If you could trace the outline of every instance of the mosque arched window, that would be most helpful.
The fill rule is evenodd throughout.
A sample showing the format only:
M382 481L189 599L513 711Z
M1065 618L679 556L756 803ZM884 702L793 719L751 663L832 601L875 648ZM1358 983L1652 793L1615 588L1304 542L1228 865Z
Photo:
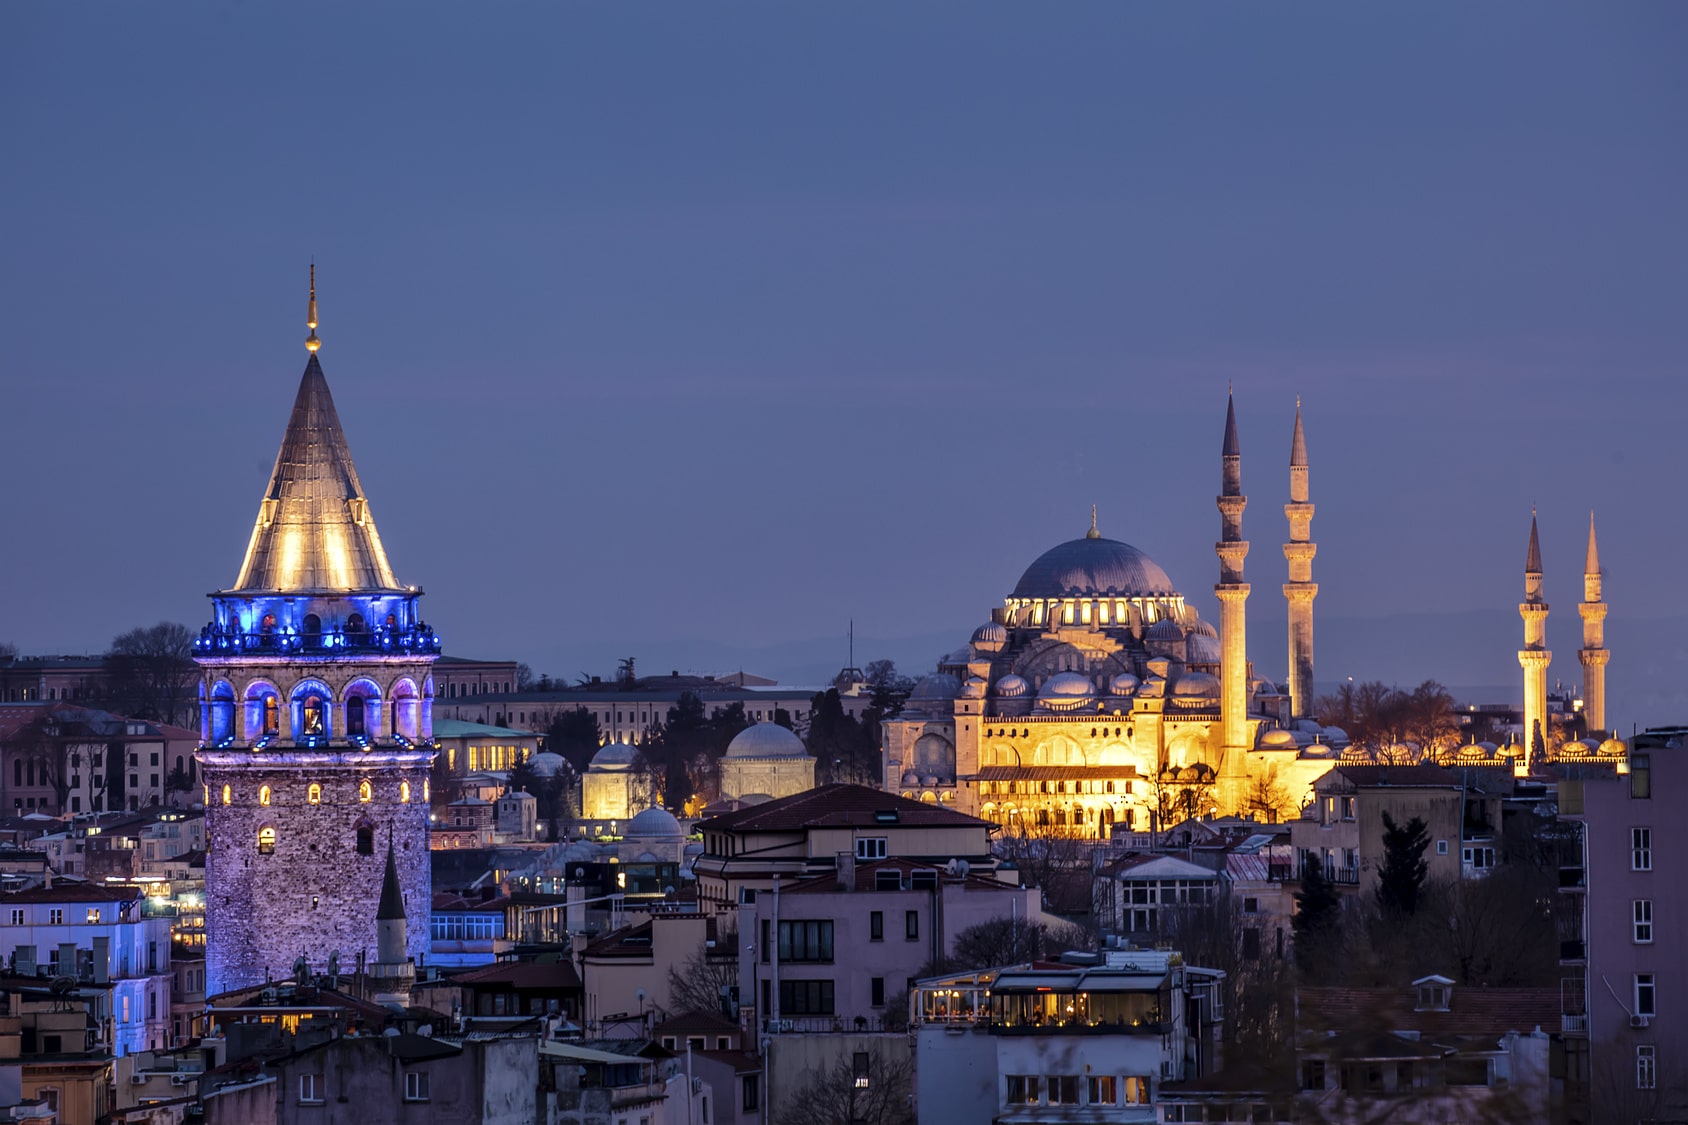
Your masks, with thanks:
M232 786L226 783L222 788L221 798L224 806L232 805Z
M401 803L409 803L411 799L411 790L409 781L401 781L399 789L399 799Z
M257 846L260 854L274 854L277 835L275 827L267 825L259 829L257 840Z
M262 807L271 805L272 791L270 785L262 785L259 789L259 803Z
M308 787L307 794L308 803L313 804L320 804L322 797L322 788L321 784L312 782Z
M372 783L367 779L360 781L358 793L360 802L368 803L372 800L373 794L373 790Z
M358 854L368 856L374 854L375 827L371 823L364 821L357 825L355 839L355 849Z

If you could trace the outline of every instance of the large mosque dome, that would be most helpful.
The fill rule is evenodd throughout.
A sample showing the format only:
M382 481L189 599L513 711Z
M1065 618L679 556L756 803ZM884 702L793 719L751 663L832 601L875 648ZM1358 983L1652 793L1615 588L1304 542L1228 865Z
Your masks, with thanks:
M1177 591L1166 572L1143 552L1127 543L1100 537L1087 536L1060 544L1044 553L1026 569L1015 588L1012 597L1018 599L1051 599L1073 597L1152 597L1175 596Z

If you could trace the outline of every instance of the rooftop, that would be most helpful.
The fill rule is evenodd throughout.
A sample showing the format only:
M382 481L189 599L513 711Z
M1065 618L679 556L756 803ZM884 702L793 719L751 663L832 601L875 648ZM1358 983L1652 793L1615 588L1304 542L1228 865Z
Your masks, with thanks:
M735 810L704 821L697 827L703 831L790 831L805 828L844 827L888 828L893 827L920 827L995 828L988 822L935 804L914 800L873 788L850 784L830 784L783 798Z

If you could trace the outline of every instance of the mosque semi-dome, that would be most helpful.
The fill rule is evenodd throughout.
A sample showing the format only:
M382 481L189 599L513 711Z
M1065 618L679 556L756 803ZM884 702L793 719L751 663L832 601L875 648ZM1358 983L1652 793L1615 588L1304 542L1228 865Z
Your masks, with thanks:
M1127 543L1105 538L1088 536L1062 543L1042 554L1025 570L1012 595L1015 599L1047 599L1077 597L1152 597L1175 596L1177 592L1165 571L1144 553Z
M1129 696L1135 693L1140 685L1140 679L1135 675L1129 672L1116 674L1110 681L1110 694L1117 696Z
M631 769L636 751L631 744L612 742L606 744L595 754L590 763L589 769L601 771L619 771Z
M1206 633L1193 629L1187 636L1186 658L1189 663L1221 664L1222 658L1222 649L1218 640Z
M807 751L801 739L790 729L773 722L760 722L746 729L732 739L725 754L726 758L795 758L807 756Z
M1173 686L1172 695L1179 697L1216 697L1220 694L1221 684L1217 677L1208 673L1198 672L1189 672L1179 677Z

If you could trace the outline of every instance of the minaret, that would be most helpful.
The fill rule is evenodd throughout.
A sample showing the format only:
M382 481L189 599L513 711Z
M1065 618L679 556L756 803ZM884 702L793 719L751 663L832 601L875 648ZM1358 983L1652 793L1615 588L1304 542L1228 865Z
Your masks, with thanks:
M1239 781L1246 773L1244 755L1253 745L1247 712L1249 696L1245 604L1251 587L1243 580L1248 543L1241 536L1241 518L1247 502L1241 490L1240 446L1234 412L1234 399L1229 395L1222 453L1222 490L1216 501L1222 516L1222 536L1215 549L1220 561L1220 580L1214 590L1221 604L1221 723L1223 735L1223 759L1220 765L1220 775Z
M407 1003L410 990L414 982L414 968L407 954L407 924L402 892L392 843L389 839L385 869L376 917L377 935L377 954L375 962L368 967L370 982L378 996L391 996Z
M1578 654L1583 670L1583 713L1589 733L1606 729L1604 708L1605 670L1610 654L1604 645L1604 621L1607 611L1602 594L1602 579L1597 546L1593 512L1591 511L1584 577L1584 601L1577 606L1583 621L1583 645Z
M1303 719L1313 712L1313 602L1319 588L1312 580L1312 564L1317 548L1310 538L1310 522L1314 515L1314 505L1309 502L1308 465L1300 402L1298 397L1290 458L1290 502L1284 507L1290 530L1290 539L1283 548L1288 565L1288 582L1282 587L1288 604L1288 682L1292 715Z
M1548 735L1546 692L1547 673L1552 655L1545 645L1545 623L1550 607L1543 599L1543 571L1536 517L1533 509L1525 575L1525 599L1519 607L1524 627L1524 647L1517 653L1524 673L1524 692L1523 755L1514 764L1515 773L1523 777L1540 765Z

